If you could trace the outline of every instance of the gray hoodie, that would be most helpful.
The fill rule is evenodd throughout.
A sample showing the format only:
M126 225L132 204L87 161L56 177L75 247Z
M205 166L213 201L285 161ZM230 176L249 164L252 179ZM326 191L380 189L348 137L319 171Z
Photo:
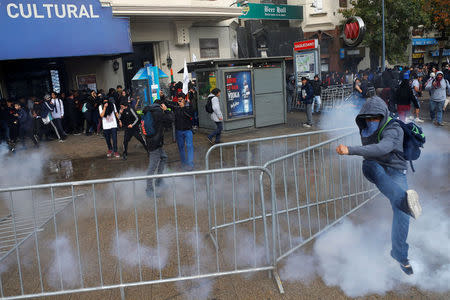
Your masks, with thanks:
M211 93L207 98L212 97L212 101L211 99L212 104L213 112L210 116L213 121L216 122L222 122L223 116L220 107L219 98L213 94Z
M392 122L385 127L382 132L380 141L378 143L378 133L381 127L386 123L389 116L388 108L383 100L376 96L366 100L355 120L361 132L366 126L366 122L365 118L369 115L376 116L382 116L382 119L379 124L377 131L368 137L362 137L361 135L362 146L356 146L348 147L349 151L349 155L357 155L362 156L367 160L372 160L377 162L382 165L391 167L396 169L405 170L407 169L407 165L406 161L403 157L403 130L397 122Z
M447 91L450 95L450 85L448 81L443 78L440 82L440 87L438 88L435 87L431 84L437 79L429 80L427 83L425 89L429 91L431 96L430 100L432 100L438 102L442 102L446 100L446 93ZM444 74L440 71L436 72L436 76L440 74Z

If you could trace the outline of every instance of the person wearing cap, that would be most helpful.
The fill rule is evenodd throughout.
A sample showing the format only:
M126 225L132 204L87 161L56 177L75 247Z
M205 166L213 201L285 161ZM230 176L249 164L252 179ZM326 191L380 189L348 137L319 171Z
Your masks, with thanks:
M443 114L443 109L445 102L446 98L446 94L449 93L450 95L450 85L448 81L444 79L443 72L441 71L436 72L436 76L433 80L429 80L426 85L425 89L429 91L431 96L430 99L430 113L431 121L437 126L443 126L442 116Z
M123 144L123 159L126 160L128 152L128 144L130 140L134 137L143 145L145 150L147 151L147 146L139 131L139 118L136 112L130 105L127 99L122 99L122 102L120 103L119 118L121 122L123 127L125 128Z
M365 177L377 186L381 193L389 199L393 212L393 218L391 234L392 249L390 255L399 262L402 270L409 275L413 274L413 269L408 259L408 245L406 241L408 234L410 217L417 219L422 211L417 192L408 188L406 173L407 173L407 163L402 154L403 150L403 130L397 122L388 122L389 112L387 106L381 98L376 96L367 99L355 120L360 132L362 146L350 146L340 145L335 149L339 155L354 155L363 156L362 170Z
M300 91L299 99L303 102L305 103L306 109L307 122L303 124L303 127L308 128L309 128L313 125L312 118L312 113L314 98L314 92L313 88L311 84L306 77L302 77L301 79L302 85Z

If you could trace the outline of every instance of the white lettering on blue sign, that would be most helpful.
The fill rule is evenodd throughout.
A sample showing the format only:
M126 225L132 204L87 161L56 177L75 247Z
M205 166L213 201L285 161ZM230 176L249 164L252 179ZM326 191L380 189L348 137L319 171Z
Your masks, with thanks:
M99 15L95 14L94 11L93 5L88 5L80 4L82 5L68 4L44 4L40 5L36 4L8 3L6 6L7 15L11 18L15 19L20 17L23 18L28 19L32 18L37 19L43 19L45 18L50 19L54 16L61 19L64 18L74 18L78 19L85 18L99 18Z

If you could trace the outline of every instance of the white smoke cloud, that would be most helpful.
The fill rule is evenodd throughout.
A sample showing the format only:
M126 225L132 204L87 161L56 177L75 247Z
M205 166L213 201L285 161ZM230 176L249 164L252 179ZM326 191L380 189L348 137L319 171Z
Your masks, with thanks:
M158 233L159 235L159 246L151 247L146 246L144 242L141 240L138 248L135 233L127 232L119 232L118 240L114 234L111 254L113 255L129 267L135 267L139 265L139 256L141 265L154 269L160 270L164 269L167 264L170 252L170 248L173 240L173 229L168 225L165 226L160 228Z
M69 240L66 236L62 236L50 243L50 249L53 255L48 274L48 281L51 286L56 288L60 288L61 280L65 288L70 287L76 287L79 283L79 277L78 262L74 253L74 246Z

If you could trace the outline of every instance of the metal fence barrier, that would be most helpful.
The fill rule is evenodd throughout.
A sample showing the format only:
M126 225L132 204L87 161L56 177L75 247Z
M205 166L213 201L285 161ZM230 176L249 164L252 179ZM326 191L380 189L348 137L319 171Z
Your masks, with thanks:
M14 243L9 252L0 259L0 297L7 299L18 299L90 292L92 297L102 298L102 291L112 290L125 299L125 289L160 283L182 283L186 281L261 271L271 271L282 293L283 287L277 271L277 263L357 209L378 193L364 178L361 169L361 159L353 156L342 157L333 152L338 143L353 143L358 136L353 130L342 135L323 141L311 141L307 146L262 162L264 166L238 166L252 161L232 160L238 167L191 172L62 183L0 189L0 199L7 202L10 212L9 216ZM30 233L24 237L19 233L23 215L32 220ZM249 150L263 140L243 141L230 145L236 158L236 145L243 145ZM146 290L140 288L134 298L145 298ZM271 143L280 144L287 136L271 138ZM144 192L148 183L154 191L150 196ZM299 136L289 136L287 140L297 141ZM42 201L47 209L37 209Z
M354 127L341 128L313 131L286 135L282 135L251 139L215 144L209 148L205 156L205 169L226 168L257 165L262 166L268 161L273 159L318 143L327 139L334 133L339 132L344 132L355 131Z
M349 133L275 159L266 163L264 167L270 170L273 177L277 179L275 187L272 191L276 213L276 238L277 244L273 250L278 262L316 237L359 208L377 195L378 191L373 184L366 180L362 173L362 158L353 156L340 156L335 153L335 148L340 144L355 144L360 135L353 133Z
M272 200L271 208L266 216L253 212L240 209L240 204L236 202L233 221L228 220L218 212L215 195L209 195L212 203L208 206L211 234L221 230L226 230L232 227L236 223L254 226L255 221L266 219L272 224L273 238L271 253L274 261L279 262L284 258L330 228L346 216L352 213L378 194L378 190L364 178L361 167L362 159L354 156L343 157L336 154L335 149L338 144L355 144L359 138L359 133L353 131L276 158L265 163L264 168L269 170L274 181L272 189L263 193L262 197L269 195ZM255 177L244 178L235 185L245 186L249 183L253 184ZM284 289L275 267L273 274L281 293ZM273 210L276 210L276 222L273 222ZM263 188L263 177L259 185ZM265 199L261 199L261 203L265 203Z
M15 244L14 250L0 260L0 297L7 299L17 299L54 296L72 293L93 292L93 297L102 298L100 292L114 288L125 299L125 288L152 284L174 282L275 269L268 242L272 239L265 216L271 208L271 200L267 199L268 205L262 201L265 188L270 191L273 181L270 174L264 167L250 167L124 178L95 180L0 189L0 197L9 204ZM205 183L207 177L211 179L210 189L218 212L233 224L230 228L213 233L214 244L207 238L210 233L207 220ZM18 212L25 210L33 221L32 236L20 243L20 220ZM265 217L254 221L251 225L239 223L235 209L238 205ZM38 222L43 217L34 204L40 199L48 199L51 213L50 222ZM69 205L58 207L56 195L69 193ZM156 189L149 198L145 192L147 181ZM243 185L241 179L250 177L257 179ZM157 184L165 184L159 196ZM227 200L219 202L220 196ZM136 298L145 298L145 293ZM84 197L76 197L82 192ZM259 176L265 177L261 182Z
M347 98L352 94L353 88L353 84L346 84L344 85L336 85L325 87L327 88L322 88L321 93L321 111L329 111L335 108L342 106ZM301 110L305 110L305 103L301 101L298 104L299 98L298 100L297 95L294 104L294 109Z

